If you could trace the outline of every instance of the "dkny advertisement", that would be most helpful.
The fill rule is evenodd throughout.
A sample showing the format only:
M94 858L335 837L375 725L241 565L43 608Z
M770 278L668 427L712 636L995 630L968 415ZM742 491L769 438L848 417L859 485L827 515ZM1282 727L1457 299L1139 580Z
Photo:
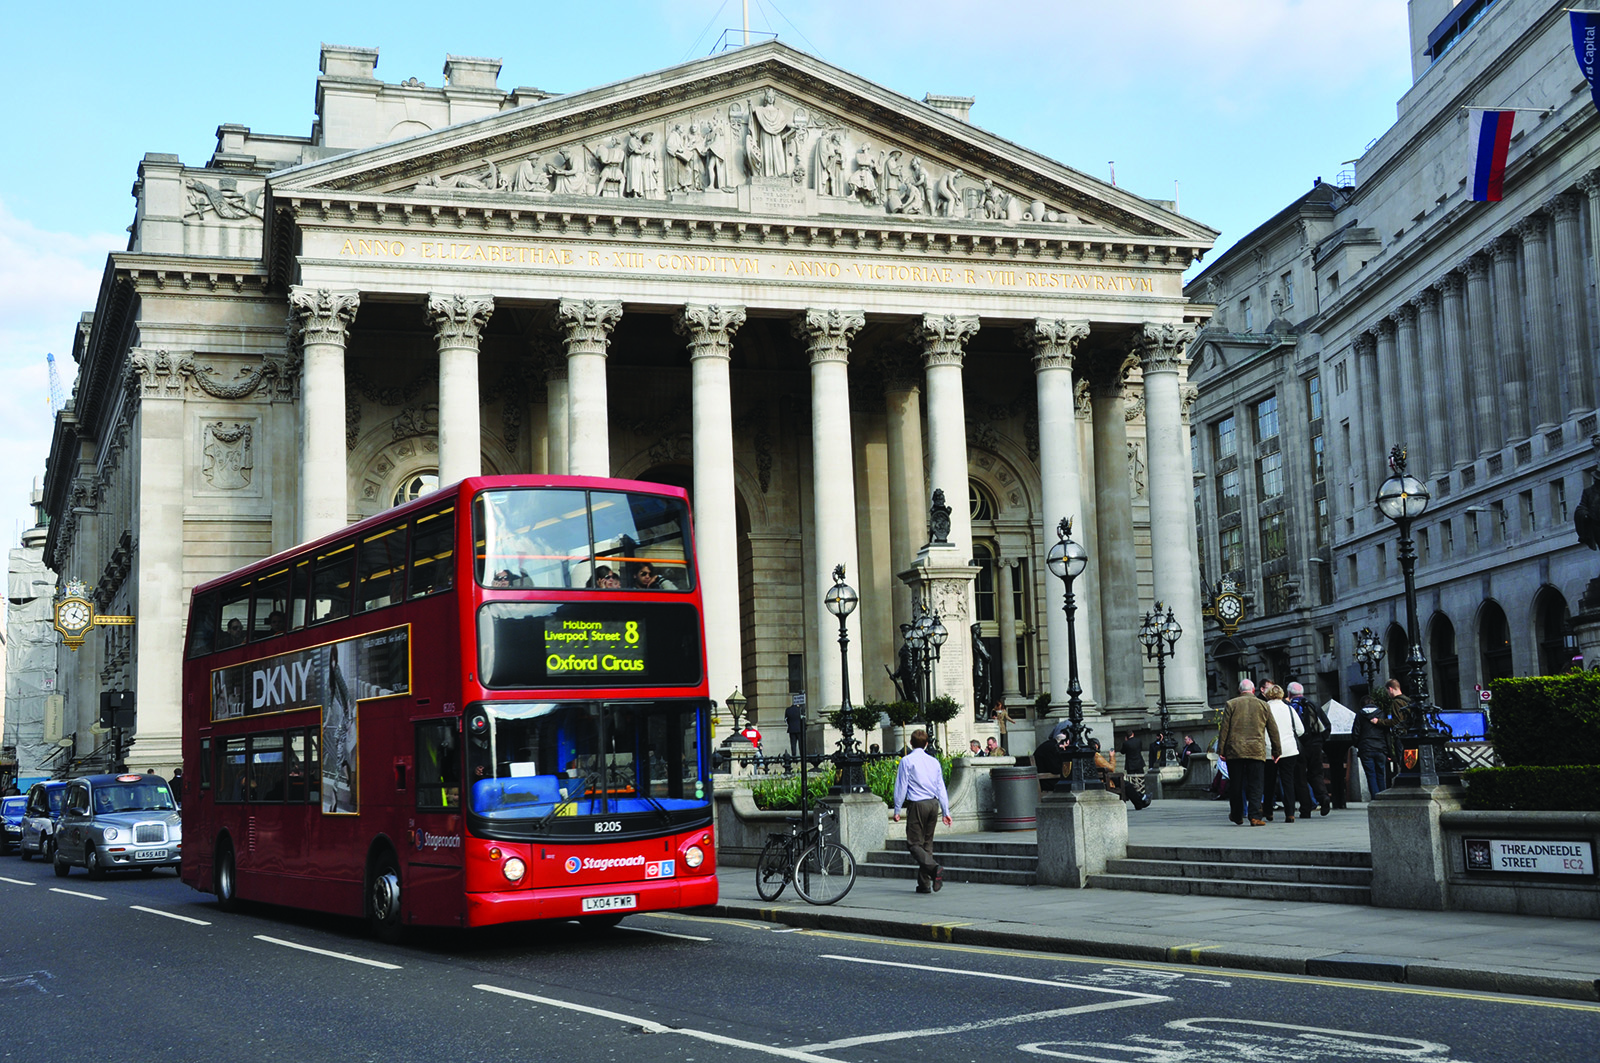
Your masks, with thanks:
M212 678L212 720L218 721L318 707L322 708L322 740L321 747L323 812L334 814L355 814L358 810L358 704L365 700L410 692L409 626L402 626L213 671Z

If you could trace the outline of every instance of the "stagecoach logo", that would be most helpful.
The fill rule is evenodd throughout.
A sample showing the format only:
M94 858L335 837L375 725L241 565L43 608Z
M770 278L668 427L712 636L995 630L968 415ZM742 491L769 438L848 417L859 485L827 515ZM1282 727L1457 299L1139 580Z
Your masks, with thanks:
M421 828L417 828L412 831L414 847L419 850L432 848L436 849L461 848L462 844L462 837L455 835L440 835L431 833Z
M576 856L572 856L567 859L565 863L565 868L568 873L576 874L581 868L582 864L580 858Z

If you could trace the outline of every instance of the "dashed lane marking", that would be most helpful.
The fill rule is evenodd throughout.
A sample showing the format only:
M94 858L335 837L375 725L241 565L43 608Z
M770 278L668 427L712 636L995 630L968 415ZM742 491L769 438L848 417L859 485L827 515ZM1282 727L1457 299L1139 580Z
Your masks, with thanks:
M179 921L201 926L211 926L210 922L198 919L139 905L129 905L130 909L160 916Z
M820 958L847 962L914 970L931 973L948 974L1049 986L1055 988L1073 988L1114 995L1138 998L1152 1002L1169 999L1158 995L1134 991L1112 989L1100 986L1082 985L1054 980L981 971L968 970L831 954L823 954Z
M709 937L681 934L652 928L628 925L620 925L618 929L657 936L699 942L708 942L714 940Z
M333 958L386 970L400 970L401 966L348 954L330 951L264 935L253 935L257 940L326 957Z
M103 901L108 899L102 896L56 887L51 887L50 891L66 895L79 897L92 900Z
M647 918L665 920L706 923L714 924L720 926L730 926L756 930L767 930L769 925L752 921L714 917L686 915L681 913L663 912L648 912L639 914Z
M473 987L482 991L599 1017L636 1027L650 1033L675 1034L713 1043L746 1049L752 1051L807 1063L836 1063L838 1061L800 1049L792 1049L762 1044L700 1030L670 1027L652 1020L607 1010L484 984L478 984Z
M0 882L4 882L17 885L28 886L36 885L36 883L24 880L19 880L7 877L0 876Z

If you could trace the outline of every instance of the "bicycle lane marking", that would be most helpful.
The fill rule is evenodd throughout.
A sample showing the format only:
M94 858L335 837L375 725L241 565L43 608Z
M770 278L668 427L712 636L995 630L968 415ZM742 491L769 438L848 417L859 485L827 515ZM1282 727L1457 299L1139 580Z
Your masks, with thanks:
M1120 998L1093 1003L992 1018L943 1027L892 1031L797 1046L799 1051L823 1051L899 1040L973 1032L1111 1010L1169 1002L1174 999L1169 996L989 972L975 971L829 954L824 954L819 958L933 973L982 978L1066 989L1074 989Z
M803 1049L792 1049L763 1044L696 1029L671 1027L649 1019L486 984L476 984L473 988L483 991L548 1006L582 1013L637 1027L649 1033L674 1034L700 1040L808 1063L840 1063L831 1058L814 1054Z

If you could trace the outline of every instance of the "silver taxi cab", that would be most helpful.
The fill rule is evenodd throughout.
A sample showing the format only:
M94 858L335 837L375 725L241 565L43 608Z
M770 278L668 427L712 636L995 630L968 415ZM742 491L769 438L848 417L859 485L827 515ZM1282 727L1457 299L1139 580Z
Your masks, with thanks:
M91 878L100 878L109 870L136 869L148 873L161 866L177 870L181 862L181 818L166 780L155 775L129 774L89 775L69 782L61 818L57 826L53 868L59 878L68 875L72 866L83 866Z

